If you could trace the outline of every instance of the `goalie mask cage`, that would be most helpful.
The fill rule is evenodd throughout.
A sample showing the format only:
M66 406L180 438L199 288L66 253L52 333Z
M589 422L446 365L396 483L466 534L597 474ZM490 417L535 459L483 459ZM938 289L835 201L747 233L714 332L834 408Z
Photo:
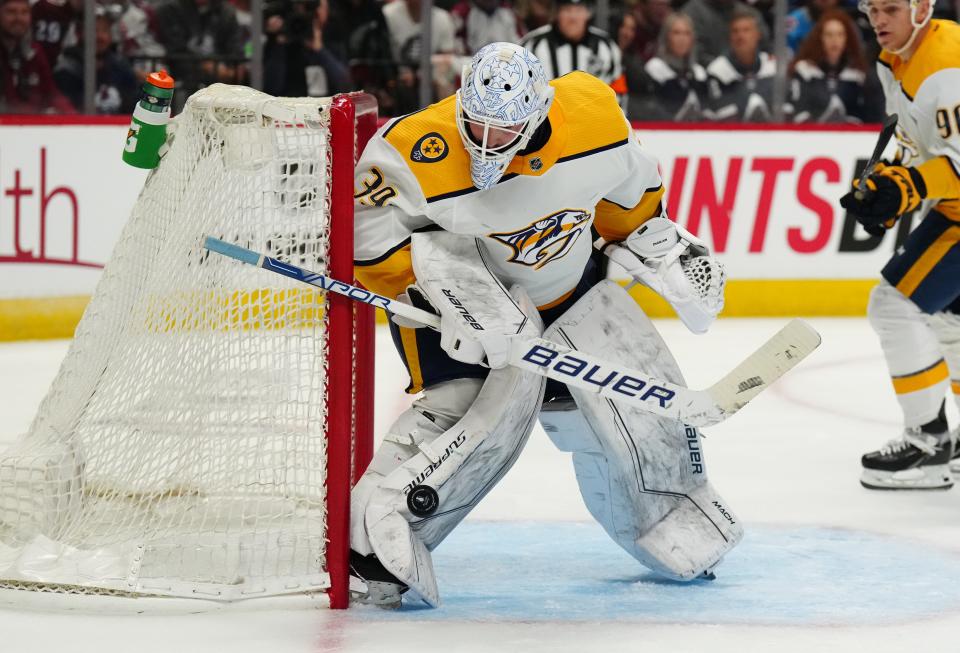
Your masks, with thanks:
M5 603L53 605L70 608L105 604L76 595L110 597L138 610L157 606L207 609L268 597L312 605L346 606L348 585L349 490L370 459L372 443L373 309L205 251L202 237L211 234L340 279L353 280L353 170L357 157L376 126L376 102L361 92L329 98L276 98L245 87L215 85L194 94L171 125L166 156L148 178L79 325L67 355L28 432L0 456L0 596Z

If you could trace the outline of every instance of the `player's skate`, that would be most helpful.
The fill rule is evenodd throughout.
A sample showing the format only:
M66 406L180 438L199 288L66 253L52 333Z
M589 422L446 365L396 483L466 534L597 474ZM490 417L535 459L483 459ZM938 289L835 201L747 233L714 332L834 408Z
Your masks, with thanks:
M928 433L916 426L905 430L901 439L891 441L879 450L865 454L862 458L863 471L860 484L869 489L948 489L954 485L950 470L950 463L953 452L953 441L950 432Z
M409 588L387 570L383 566L374 555L363 556L351 549L350 554L350 599L354 602L373 605L386 609L395 609L400 607L402 594Z

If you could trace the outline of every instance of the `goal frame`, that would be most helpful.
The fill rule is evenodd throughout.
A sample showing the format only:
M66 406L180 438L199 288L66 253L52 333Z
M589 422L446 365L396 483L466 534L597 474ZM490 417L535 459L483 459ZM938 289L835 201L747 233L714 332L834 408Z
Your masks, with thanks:
M325 468L320 487L325 486L324 507L324 557L314 556L312 569L322 570L325 582L297 591L294 585L279 586L279 592L256 597L256 593L220 600L192 589L185 593L141 593L107 585L101 590L87 592L95 583L73 583L53 578L48 582L42 575L14 577L0 589L1 605L32 609L125 612L181 611L190 612L248 607L321 607L325 603L334 610L349 607L350 492L372 458L374 411L375 325L374 310L332 293L323 298L326 325L323 368L327 381L323 398L326 420L311 432L314 443L322 438L325 445ZM316 220L328 231L327 269L332 277L356 284L353 267L354 233L354 166L378 125L376 98L360 91L320 99L304 98L303 102L321 102L326 116L327 216ZM289 130L304 127L296 112L283 110L283 102L297 102L298 98L279 98L270 107ZM259 155L258 143L252 143L253 153ZM237 93L255 91L234 87ZM261 108L263 118L274 117ZM227 97L224 107L230 108L231 97ZM66 367L61 366L55 386Z
M373 397L375 321L373 307L358 305L345 297L329 294L330 320L328 373L333 380L352 374L353 355L355 351L357 384L355 389L346 384L331 384L328 398L331 420L328 426L327 565L331 586L329 590L330 608L346 609L349 599L349 559L350 491L372 458L373 423L374 415ZM353 279L354 205L353 180L355 166L367 142L376 130L377 118L376 100L366 92L334 96L330 109L331 115L332 182L331 187L331 236L338 244L331 252L330 271L334 278ZM355 433L353 445L345 436Z

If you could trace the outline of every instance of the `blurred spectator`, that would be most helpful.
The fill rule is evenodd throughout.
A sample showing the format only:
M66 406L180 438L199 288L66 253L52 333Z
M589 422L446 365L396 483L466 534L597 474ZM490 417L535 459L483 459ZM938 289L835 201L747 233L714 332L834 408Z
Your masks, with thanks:
M624 58L628 52L632 52L637 35L638 26L638 22L633 13L628 12L623 15L617 29L617 44Z
M151 72L160 67L160 58L166 53L166 49L161 45L158 39L159 29L155 6L148 0L129 0L118 21L120 53L133 61L134 68L141 82Z
M826 123L831 122L861 122L864 115L864 87L867 68L855 24L847 14L837 9L824 13L813 28L809 36L803 43L791 67L791 102L795 111L794 120L798 122Z
M349 8L356 11L351 16L343 15L339 16L340 24L346 27L355 24L349 31L349 38L347 48L351 76L357 88L361 88L376 97L381 115L391 116L403 113L398 107L397 80L398 68L393 57L390 39L385 18L378 4L373 0L347 0Z
M264 49L264 91L275 96L298 97L323 97L351 90L351 83L347 66L330 50L324 47L324 30L329 17L328 0L319 0L308 23L298 16L292 16L290 24L286 25L282 16L271 16L266 24L267 42Z
M242 36L234 7L222 0L166 0L157 7L158 37L169 59L171 74L177 80L178 86L174 101L179 104L197 89L214 82L237 83L242 81L237 74L238 61L242 56Z
M405 113L420 108L418 79L421 51L421 32L420 28L421 0L395 0L382 7L388 30L393 56L398 65L395 91L398 111ZM431 17L431 52L433 64L431 72L435 98L442 98L453 93L458 72L454 68L452 56L455 52L454 25L450 13L438 7L433 7Z
M418 67L420 60L420 30L421 4L420 0L395 0L384 5L383 10L392 45L395 60L403 65ZM431 18L431 54L454 53L456 49L454 24L450 13L438 7L433 7Z
M253 19L251 11L251 4L250 0L229 0L230 4L234 7L240 34L241 47L244 57L249 58L252 56L253 47L252 38L252 23ZM263 15L266 17L266 10Z
M643 68L645 60L634 48L636 40L638 24L635 16L631 11L623 14L616 32L617 45L621 52L621 61L625 84L628 93L632 94L639 90L643 82Z
M96 80L95 85L95 106L97 114L127 114L132 113L138 92L136 76L129 62L114 52L112 33L114 21L107 13L98 7L96 20L95 49ZM54 80L59 88L76 107L83 106L83 51L81 43L65 49L54 69Z
M638 54L644 63L656 54L658 44L665 20L673 11L670 0L639 0L630 14L637 23L636 34L629 48L618 42L625 59L628 51Z
M772 91L776 68L773 56L760 49L761 34L759 20L755 12L736 13L730 23L729 34L729 52L714 59L707 67L709 90L709 109L706 115L713 120L741 122L762 122L771 120Z
M49 66L54 67L64 47L75 44L77 40L77 20L82 15L83 0L36 0L31 7L31 18L33 29L33 40L43 48Z
M787 32L787 44L791 51L796 53L801 44L810 32L823 13L838 6L840 0L807 0L806 5L793 11L788 14L786 26Z
M557 0L557 11L553 23L532 31L521 41L522 45L532 51L540 60L549 79L555 78L576 70L586 71L611 85L622 77L621 54L615 42L605 31L589 25L592 13L583 0Z
M537 29L546 25L550 22L553 10L552 0L515 0L514 7L521 19L524 31L528 32Z
M284 16L287 26L301 25L300 29L305 33L312 32L311 26L316 16L318 0L281 0L280 6L285 7ZM332 6L328 5L325 11L327 16L324 23L322 36L324 47L342 61L346 61L348 57L347 52L347 41L350 33L342 30L339 25L331 25L331 12ZM250 0L239 0L244 3ZM342 0L333 0L337 3Z
M328 32L340 34L343 41L349 41L353 33L359 28L382 17L381 3L377 0L338 0L330 5L330 16L327 27Z
M735 15L749 14L754 16L761 33L761 43L768 42L768 30L761 14L751 6L739 0L689 0L680 10L691 17L697 40L696 49L699 62L705 66L727 51L731 24Z
M706 70L696 61L695 36L691 19L686 14L672 14L666 18L660 39L657 54L647 62L644 68L647 83L642 100L638 103L631 98L629 117L633 120L697 121L703 119L703 109L708 96Z
M456 31L457 50L460 54L471 56L482 47L493 42L518 42L523 34L521 23L512 9L498 0L462 0L453 7L451 12Z
M0 0L0 113L36 113L53 111L73 113L73 107L54 85L51 70L41 45L31 38L31 8L28 0Z

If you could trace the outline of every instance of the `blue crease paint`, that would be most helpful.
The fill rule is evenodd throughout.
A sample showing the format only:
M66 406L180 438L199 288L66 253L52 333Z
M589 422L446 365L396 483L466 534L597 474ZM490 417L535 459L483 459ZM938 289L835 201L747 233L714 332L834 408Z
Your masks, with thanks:
M362 610L353 612L360 620L389 620L499 622L631 622L778 625L859 625L914 621L945 612L960 612L960 557L924 544L878 534L819 527L750 526L743 542L716 568L717 580L683 583L664 579L645 569L611 541L599 526L589 523L549 522L464 522L433 554L443 605L431 610L416 602L406 602L399 611Z

